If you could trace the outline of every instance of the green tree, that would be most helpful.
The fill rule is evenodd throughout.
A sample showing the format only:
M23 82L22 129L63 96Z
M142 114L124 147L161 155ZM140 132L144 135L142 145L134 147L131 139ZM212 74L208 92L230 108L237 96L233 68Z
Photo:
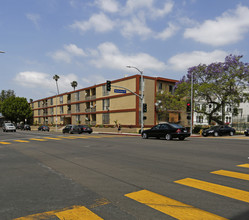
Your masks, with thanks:
M74 89L75 91L75 87L76 88L78 84L77 81L73 81L72 80L71 85Z
M15 95L14 90L2 90L0 94L0 113L1 111L1 107L4 100L10 97L14 96L15 98Z
M176 93L183 93L186 97L190 97L191 87L191 79L193 76L193 96L195 101L203 103L202 108L195 106L194 111L206 115L209 121L210 125L212 120L220 124L224 124L226 114L225 107L229 105L232 109L236 109L241 102L249 101L249 94L245 92L248 87L249 79L249 64L241 61L242 56L230 55L225 58L225 62L213 63L209 65L201 64L197 66L192 67L188 69L188 74L182 78L182 79L176 86ZM219 116L218 112L221 112L221 116ZM209 108L210 105L213 108Z
M156 107L159 117L164 119L165 121L168 117L168 113L171 112L179 112L183 110L186 104L186 102L184 94L180 93L174 93L174 94L161 90L163 91L158 92L156 98L157 102L156 103Z
M26 98L20 97L11 96L3 101L2 106L2 113L5 118L13 122L25 121L26 118L28 120L32 118L32 111L30 106Z

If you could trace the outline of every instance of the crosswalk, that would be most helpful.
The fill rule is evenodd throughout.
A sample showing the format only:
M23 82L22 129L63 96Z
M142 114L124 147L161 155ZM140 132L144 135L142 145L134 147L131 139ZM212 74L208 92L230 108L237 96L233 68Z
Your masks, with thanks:
M97 136L90 135L88 136L59 136L53 137L55 136L45 137L41 137L22 139L6 141L0 141L0 145L8 145L14 143L29 143L31 141L38 141L42 142L50 140L57 141L67 139L72 139L70 140L77 139L88 139L95 138L93 139L105 138L120 137L118 136L105 135Z
M156 210L168 216L172 217L176 219L187 220L197 220L201 219L206 220L226 220L227 218L220 216L208 211L200 209L191 205L178 201L173 198L167 197L167 192L163 195L151 191L146 189L128 193L123 196L138 203ZM199 190L221 196L230 198L249 204L249 192L244 190L234 188L222 185L218 183L204 181L199 179L189 178L185 178L178 180L174 181L173 184L190 187L194 189ZM94 213L89 209L84 206L73 206L75 207L66 208L62 210L51 211L44 213L36 214L28 216L15 219L16 220L46 219L50 219L56 216L56 219L71 220L100 220L104 218ZM226 178L234 178L239 181L249 181L249 176L248 172L249 164L240 164L236 166L242 171L240 172L228 170L219 170L210 172L211 174L223 176Z

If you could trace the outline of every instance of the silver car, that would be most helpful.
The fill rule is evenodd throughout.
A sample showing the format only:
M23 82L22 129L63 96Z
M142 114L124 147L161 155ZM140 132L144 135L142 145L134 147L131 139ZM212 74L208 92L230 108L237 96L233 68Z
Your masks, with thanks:
M8 132L9 131L16 132L16 128L13 123L5 123L3 126L3 132Z

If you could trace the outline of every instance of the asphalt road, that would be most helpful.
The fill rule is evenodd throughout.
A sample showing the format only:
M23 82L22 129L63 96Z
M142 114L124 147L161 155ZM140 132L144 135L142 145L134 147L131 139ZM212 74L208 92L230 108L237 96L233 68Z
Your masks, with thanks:
M249 219L249 138L241 137L201 138L189 138L183 141L174 140L170 141L154 139L143 139L136 137L91 134L75 135L66 135L44 132L37 132L19 131L15 133L0 133L0 220L16 219L20 220L41 219L116 219L120 220L125 219L223 219Z

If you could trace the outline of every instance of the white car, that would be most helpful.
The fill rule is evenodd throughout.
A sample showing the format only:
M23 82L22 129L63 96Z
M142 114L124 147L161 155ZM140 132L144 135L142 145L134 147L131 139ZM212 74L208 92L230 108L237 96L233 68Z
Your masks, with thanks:
M16 132L16 128L13 123L5 123L3 126L3 132L5 132L12 131L13 133L13 131Z

